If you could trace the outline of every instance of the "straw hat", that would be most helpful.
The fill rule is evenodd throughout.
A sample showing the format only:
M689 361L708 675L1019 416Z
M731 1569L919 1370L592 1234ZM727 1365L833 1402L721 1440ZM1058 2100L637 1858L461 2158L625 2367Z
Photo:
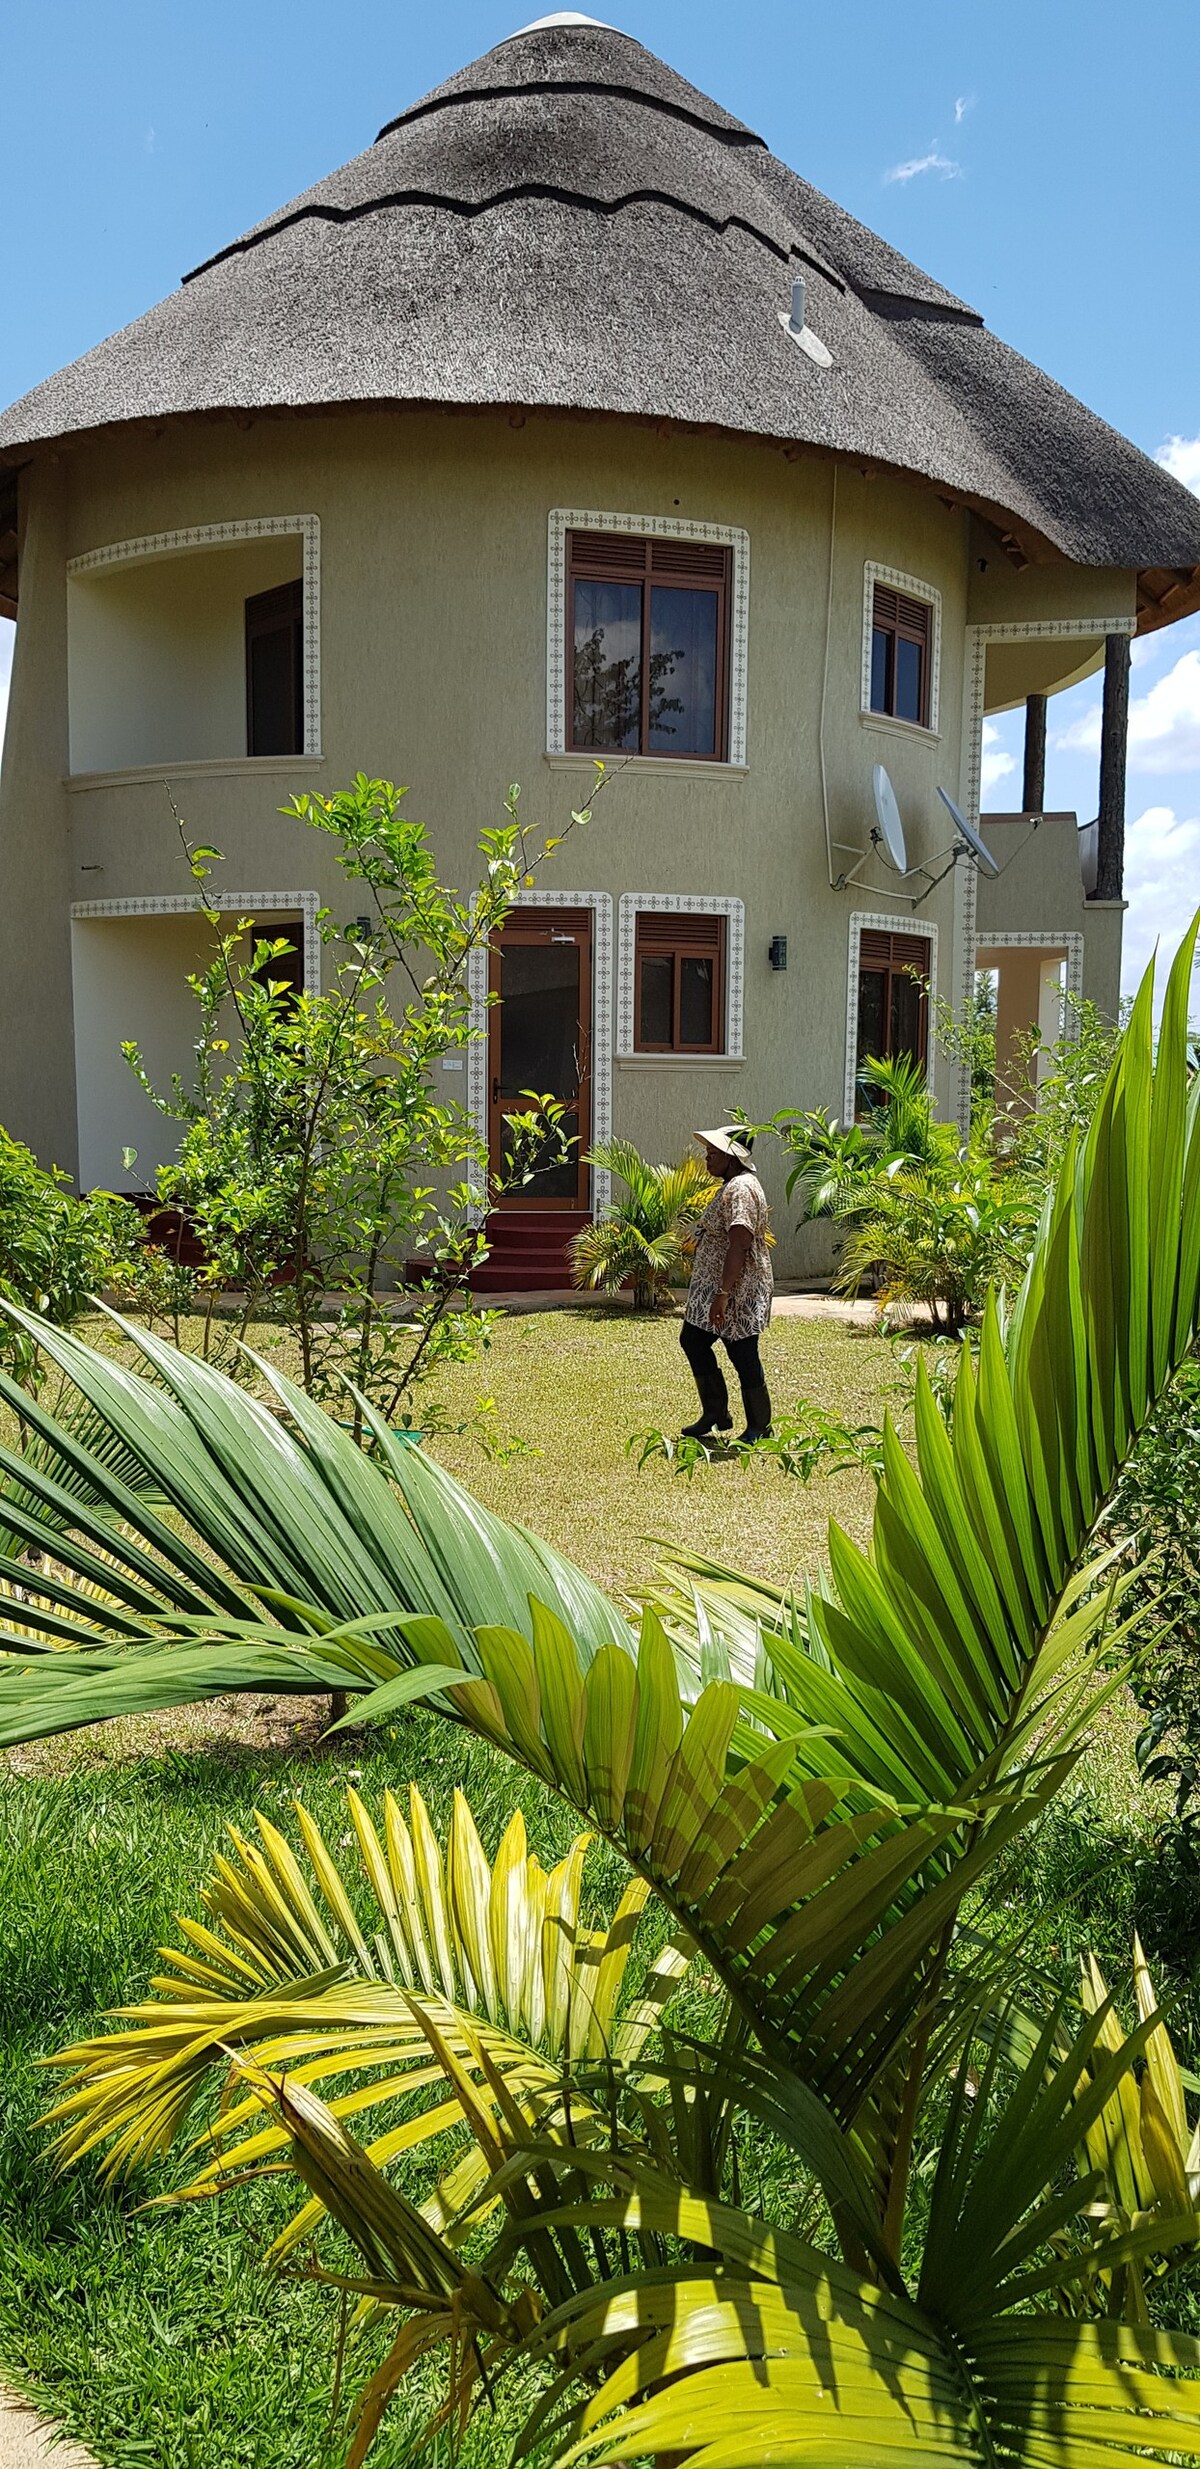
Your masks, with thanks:
M752 1165L751 1148L740 1128L727 1126L722 1128L696 1131L693 1136L699 1142L723 1155L729 1156L746 1168Z

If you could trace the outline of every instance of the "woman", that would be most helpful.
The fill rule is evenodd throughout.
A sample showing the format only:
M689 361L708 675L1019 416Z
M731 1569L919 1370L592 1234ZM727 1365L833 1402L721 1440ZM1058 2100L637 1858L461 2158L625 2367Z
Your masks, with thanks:
M770 1435L771 1405L759 1356L758 1339L770 1320L773 1280L766 1238L768 1210L765 1194L753 1170L749 1141L735 1126L694 1134L704 1149L708 1170L721 1184L700 1222L680 1339L696 1382L702 1410L698 1421L685 1428L685 1435L700 1438L731 1429L728 1392L714 1349L720 1338L739 1378L746 1423L741 1442L751 1444Z

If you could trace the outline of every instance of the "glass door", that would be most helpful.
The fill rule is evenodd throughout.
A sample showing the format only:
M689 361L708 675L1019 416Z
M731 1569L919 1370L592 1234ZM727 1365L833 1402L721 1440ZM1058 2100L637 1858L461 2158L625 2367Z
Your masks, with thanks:
M512 1143L507 1117L533 1111L537 1097L551 1096L567 1109L562 1131L574 1143L564 1160L556 1133L547 1136L545 1164L528 1181L500 1197L501 1208L540 1207L575 1209L587 1207L590 1174L583 1157L590 1140L590 1024L592 1005L591 911L516 910L491 947L489 983L493 1001L489 1016L489 1154L493 1174L503 1178L509 1170Z

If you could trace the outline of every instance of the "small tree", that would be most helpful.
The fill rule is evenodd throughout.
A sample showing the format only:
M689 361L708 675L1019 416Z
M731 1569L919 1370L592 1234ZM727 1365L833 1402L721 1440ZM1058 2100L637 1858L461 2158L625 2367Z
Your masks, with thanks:
M242 1332L252 1318L275 1318L295 1331L304 1389L321 1399L342 1395L347 1379L393 1420L437 1362L471 1357L486 1340L492 1316L455 1308L455 1298L486 1251L483 1220L497 1196L562 1158L564 1108L532 1091L525 1111L512 1116L503 1179L490 1175L486 1147L463 1105L434 1091L433 1068L479 1035L466 987L469 954L487 944L565 833L534 847L518 816L518 788L508 790L504 823L480 838L481 881L466 900L441 883L425 829L404 812L404 790L359 774L350 789L331 797L299 796L284 811L336 839L344 877L366 887L371 910L348 928L327 909L318 919L323 945L336 954L327 991L297 994L280 969L287 937L247 939L248 919L226 930L205 889L221 853L192 843L176 815L185 857L218 940L211 966L189 979L199 1010L194 1083L157 1091L134 1042L123 1049L145 1092L182 1129L177 1158L158 1173L158 1195L184 1212L205 1247L205 1352L211 1347L218 1293L240 1290ZM397 1304L391 1294L418 1255L424 1267L417 1288ZM361 1438L362 1404L354 1400L354 1431ZM567 830L589 819L584 807L573 812Z

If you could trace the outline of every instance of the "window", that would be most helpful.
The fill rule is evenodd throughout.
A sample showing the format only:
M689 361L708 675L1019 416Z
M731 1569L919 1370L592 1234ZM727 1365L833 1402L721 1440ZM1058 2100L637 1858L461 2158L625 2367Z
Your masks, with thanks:
M247 753L252 756L293 755L304 751L303 584L299 579L245 600L246 661Z
M870 659L870 710L924 727L929 724L932 607L927 600L913 598L877 581L873 584Z
M927 1051L928 1013L927 985L932 975L932 945L930 937L918 934L899 934L863 929L860 938L855 1083L855 1112L859 1115L868 1110L862 1077L865 1066L874 1059L906 1055L924 1067Z
M573 750L617 750L636 754L726 760L728 641L730 551L722 546L669 537L577 532L567 534L567 745Z
M726 918L716 914L643 912L636 919L634 1050L651 1053L718 1053L724 1048L724 998Z

